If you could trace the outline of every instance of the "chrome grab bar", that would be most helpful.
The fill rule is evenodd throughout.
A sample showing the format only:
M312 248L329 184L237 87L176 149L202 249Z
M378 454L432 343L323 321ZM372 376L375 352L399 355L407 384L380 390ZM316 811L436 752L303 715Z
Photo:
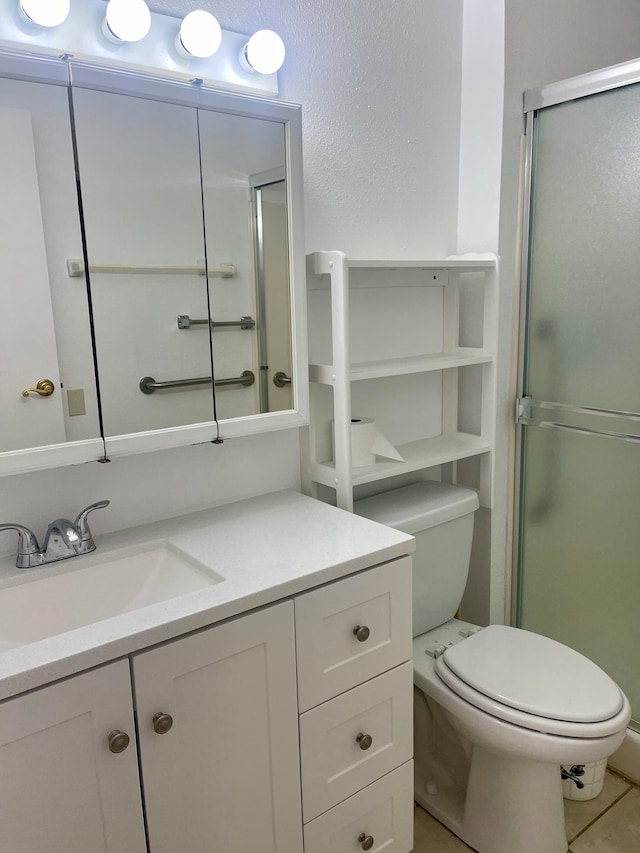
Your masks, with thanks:
M276 387L282 388L287 385L291 385L292 379L286 375L283 371L279 371L274 374L273 378L273 382Z
M598 430L576 426L571 426L548 421L542 421L537 424L542 428L552 428L575 433L589 435L593 435L608 438L623 440L632 443L640 443L640 435L612 431Z
M153 377L145 376L140 380L139 387L142 392L146 394L151 394L158 390L185 387L196 385L202 385L211 384L212 380L211 376L193 378L187 379L163 381L158 382ZM239 377L234 377L214 380L215 387L224 386L239 385L247 387L253 385L255 381L255 376L253 372L245 369Z
M188 315L177 315L177 325L180 330L188 329L192 326L197 325L208 325L212 328L225 327L232 327L239 326L241 330L249 330L254 328L256 324L254 319L250 316L242 316L239 320L221 321L216 321L208 319L193 319Z

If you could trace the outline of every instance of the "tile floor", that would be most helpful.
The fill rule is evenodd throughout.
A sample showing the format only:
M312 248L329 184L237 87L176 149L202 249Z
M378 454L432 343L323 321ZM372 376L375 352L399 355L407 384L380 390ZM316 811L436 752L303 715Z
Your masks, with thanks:
M640 853L640 788L608 771L602 793L595 800L581 802L565 800L566 825L569 842L569 853ZM469 853L471 849L417 805L415 811L415 836L413 853Z

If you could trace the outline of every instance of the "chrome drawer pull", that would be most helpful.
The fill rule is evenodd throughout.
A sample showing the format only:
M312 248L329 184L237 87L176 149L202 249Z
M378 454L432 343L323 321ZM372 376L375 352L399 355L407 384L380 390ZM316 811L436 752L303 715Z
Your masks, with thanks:
M367 851L371 850L374 844L374 839L372 836L361 833L358 837L358 841L359 841L363 850Z
M359 642L364 642L368 639L370 635L370 629L366 626L358 626L353 627L353 633L356 637Z
M359 745L361 750L366 751L371 747L372 743L372 738L369 734L365 734L361 732L357 735L356 740Z

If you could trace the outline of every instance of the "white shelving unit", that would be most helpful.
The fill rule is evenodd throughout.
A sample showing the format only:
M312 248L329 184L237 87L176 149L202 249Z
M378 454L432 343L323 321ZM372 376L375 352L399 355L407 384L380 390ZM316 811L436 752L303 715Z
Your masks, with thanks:
M334 490L336 505L352 511L354 487L443 465L443 479L457 481L457 461L471 457L480 457L478 489L482 505L492 505L491 456L494 428L497 259L491 256L411 261L352 260L339 251L313 253L307 256L307 279L309 292L311 421L303 446L303 489L318 498L320 485ZM392 424L384 432L405 460L401 462L379 458L367 468L351 468L351 439L352 397L359 396L379 416ZM405 381L400 392L385 383L400 383L400 377L409 377L416 390ZM398 393L404 393L406 414L399 412ZM476 372L462 382L462 371L467 367ZM358 383L367 384L367 395L359 394ZM371 417L370 411L354 411L356 417ZM428 398L416 405L423 392Z

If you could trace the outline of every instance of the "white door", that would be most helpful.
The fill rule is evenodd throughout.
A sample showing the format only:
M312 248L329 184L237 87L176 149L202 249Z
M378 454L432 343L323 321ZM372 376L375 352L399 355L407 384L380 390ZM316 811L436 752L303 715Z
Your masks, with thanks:
M86 673L0 704L0 853L146 853L128 663L120 661L103 668ZM129 745L119 754L109 750L109 735L117 730L130 736Z
M134 656L133 666L150 849L154 853L302 853L302 844L293 617L293 603L283 603Z
M0 293L2 308L2 332L0 339L0 451L12 450L61 443L66 441L54 325L30 112L26 110L2 108L0 112ZM35 393L23 398L22 390L34 387L41 379L50 379L56 388L51 396L42 397Z

